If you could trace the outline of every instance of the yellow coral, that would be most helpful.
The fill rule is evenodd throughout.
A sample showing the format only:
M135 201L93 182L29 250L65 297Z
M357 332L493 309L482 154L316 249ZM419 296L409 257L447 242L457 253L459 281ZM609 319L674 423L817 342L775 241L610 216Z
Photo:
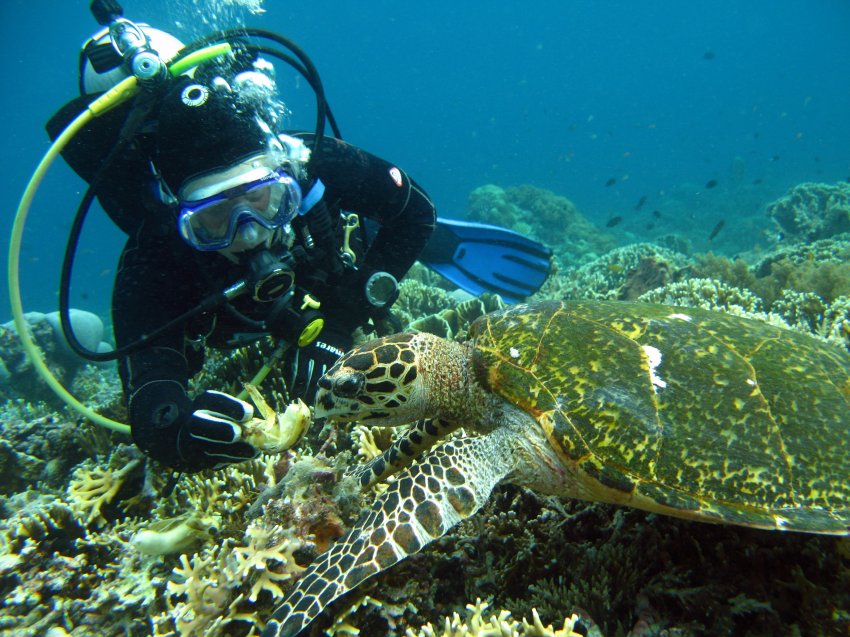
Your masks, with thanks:
M521 623L511 618L511 613L506 610L500 610L485 621L484 615L490 605L478 599L475 604L467 605L467 616L464 621L456 612L449 618L445 618L441 633L429 623L417 631L407 628L406 637L581 637L574 630L578 618L575 614L564 620L563 628L555 630L552 626L543 626L536 609L532 609L532 622L528 623L524 618Z
M294 537L293 533L278 526L269 529L259 524L253 524L246 532L248 546L232 548L237 565L231 569L235 578L242 581L251 576L256 577L247 600L254 602L261 591L266 590L276 599L284 597L284 593L279 584L289 579L295 574L299 573L305 569L296 564L293 553L302 546L302 542Z
M76 469L69 485L67 492L72 510L77 518L81 520L87 527L94 523L97 527L105 524L106 520L102 514L102 507L113 500L129 474L141 464L142 460L136 459L131 461L119 469L109 467L102 469L97 467L81 466Z
M239 582L231 579L227 566L232 542L226 541L219 545L213 546L190 558L185 554L180 556L180 565L173 570L177 580L168 583L167 589L170 596L181 598L166 615L170 615L176 634L185 637L210 636L220 634L223 627L235 621L252 622L251 614L240 614L236 606L243 600L243 595L234 595L234 589L239 586ZM167 617L159 616L153 619L159 635L171 634L159 632L169 624Z
M255 523L246 531L247 545L238 547L233 540L225 540L222 544L206 548L193 556L181 555L179 564L173 571L176 579L167 585L172 611L154 618L155 635L162 637L171 634L187 637L217 635L227 625L235 621L254 622L256 618L251 613L239 612L239 606L247 602L255 602L262 591L268 591L276 600L285 594L279 585L304 569L295 563L292 553L302 545L290 532L280 527L267 528ZM253 582L247 596L237 591L252 578ZM169 633L169 625L177 632Z
M382 454L384 450L388 448L392 442L393 428L389 427L371 427L363 425L354 425L351 436L356 441L357 447L357 454L359 458L365 462L372 460Z

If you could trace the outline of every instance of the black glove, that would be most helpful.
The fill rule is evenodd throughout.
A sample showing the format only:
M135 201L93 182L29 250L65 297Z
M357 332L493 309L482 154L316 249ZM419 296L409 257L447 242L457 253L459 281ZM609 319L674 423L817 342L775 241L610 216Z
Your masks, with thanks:
M131 429L134 441L146 454L164 464L180 471L194 472L209 468L219 468L229 464L252 459L258 455L258 450L241 440L241 424L253 417L253 408L250 404L221 392L207 391L191 401L180 382L163 380L146 383L134 393L129 402Z
M291 399L300 398L309 405L314 402L319 379L330 369L340 356L350 349L353 341L351 335L333 328L325 327L316 341L302 348L292 348L288 351L284 360L284 379Z

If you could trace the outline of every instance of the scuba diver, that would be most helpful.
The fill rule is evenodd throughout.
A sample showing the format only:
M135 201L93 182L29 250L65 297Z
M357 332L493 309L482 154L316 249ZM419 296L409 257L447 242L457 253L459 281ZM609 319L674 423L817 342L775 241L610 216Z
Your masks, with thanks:
M202 369L206 347L234 349L270 334L291 344L283 361L283 375L291 397L312 402L318 379L352 343L354 330L386 317L398 294L397 284L423 250L435 227L435 207L423 189L399 167L334 137L282 129L286 111L276 94L273 66L256 50L233 41L233 51L197 66L192 73L166 79L94 120L65 147L61 155L78 175L91 184L103 209L129 237L120 258L112 298L113 330L119 357L119 367L133 440L148 456L173 469L187 473L253 458L258 452L240 438L240 423L252 416L253 407L233 396L211 390L190 397L189 380ZM53 140L82 109L128 74L128 50L116 45L116 31L133 36L140 50L168 60L183 45L165 32L126 21L115 2L94 2L92 10L105 29L87 42L81 54L80 96L59 110L46 125ZM377 232L357 231L361 219L373 222Z

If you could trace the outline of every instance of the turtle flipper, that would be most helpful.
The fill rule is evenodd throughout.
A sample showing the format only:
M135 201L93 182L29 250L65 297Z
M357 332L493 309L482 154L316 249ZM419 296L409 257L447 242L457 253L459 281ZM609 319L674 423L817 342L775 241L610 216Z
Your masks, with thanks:
M365 580L407 557L443 535L453 526L478 510L488 498L493 488L513 467L510 438L504 430L497 430L485 436L459 439L443 444L402 472L349 533L311 565L275 612L262 633L262 637L295 637L311 623L327 605Z
M358 466L345 477L354 480L364 489L383 481L388 477L397 473L412 463L414 459L424 452L432 448L437 442L444 438L458 427L440 419L421 419L412 425L387 449L379 456L362 465Z

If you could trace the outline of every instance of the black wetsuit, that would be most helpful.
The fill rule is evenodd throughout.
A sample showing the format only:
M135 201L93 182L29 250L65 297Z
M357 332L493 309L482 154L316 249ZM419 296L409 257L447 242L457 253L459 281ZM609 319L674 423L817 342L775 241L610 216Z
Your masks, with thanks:
M305 195L316 179L324 183L325 191L320 203L293 224L312 222L311 214L325 215L325 222L310 231L316 245L311 248L302 245L294 268L296 283L317 298L326 317L325 333L349 335L370 316L359 288L370 271L386 271L400 280L420 254L435 226L435 208L425 192L403 172L387 162L340 140L326 137L307 167L308 179L301 185ZM202 299L229 286L244 276L244 268L213 252L198 252L177 235L175 213L152 195L152 175L146 150L153 139L143 134L112 162L96 192L103 207L130 237L123 251L114 287L112 313L116 344L120 347L133 342L198 304ZM233 346L233 337L252 330L234 312L222 307L158 338L147 347L122 360L120 368L126 397L150 381L174 380L186 388L188 379L199 370L203 361L203 349L190 345L191 340L202 335L204 343L216 347ZM115 109L78 136L62 155L79 175L90 182L118 135L126 109ZM352 212L378 223L378 231L356 262L357 270L345 266L339 256L342 232L340 211ZM90 98L81 98L65 106L47 125L53 139ZM253 319L262 320L269 307L243 295L232 302L237 311ZM293 133L310 145L313 136Z

